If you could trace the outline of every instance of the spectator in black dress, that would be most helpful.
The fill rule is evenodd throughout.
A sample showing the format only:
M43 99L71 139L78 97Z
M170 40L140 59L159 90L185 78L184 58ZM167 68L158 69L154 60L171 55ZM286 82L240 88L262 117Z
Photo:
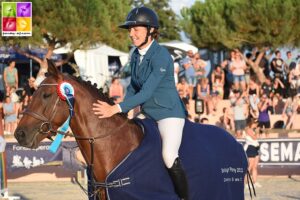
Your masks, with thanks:
M274 97L273 96L275 91L274 90L274 84L273 86L272 80L270 76L267 76L265 82L262 84L261 89L261 94L265 94L270 98Z

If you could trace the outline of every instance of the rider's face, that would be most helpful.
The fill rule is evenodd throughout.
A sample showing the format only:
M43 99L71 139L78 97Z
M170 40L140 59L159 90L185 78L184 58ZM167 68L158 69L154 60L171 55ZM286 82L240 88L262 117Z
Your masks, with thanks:
M147 35L147 28L142 26L135 26L137 27L132 27L128 29L130 39L131 39L133 45L137 47L141 45L144 42ZM141 48L146 47L148 43L149 43L149 39L147 43L147 44L146 44L141 47L138 48Z

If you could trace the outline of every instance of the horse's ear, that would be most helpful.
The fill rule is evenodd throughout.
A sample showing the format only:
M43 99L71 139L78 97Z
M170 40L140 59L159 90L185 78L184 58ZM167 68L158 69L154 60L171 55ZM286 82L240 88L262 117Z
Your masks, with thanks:
M59 78L61 77L61 73L60 72L55 65L51 60L47 59L48 69L48 73L49 75L53 75L55 77Z

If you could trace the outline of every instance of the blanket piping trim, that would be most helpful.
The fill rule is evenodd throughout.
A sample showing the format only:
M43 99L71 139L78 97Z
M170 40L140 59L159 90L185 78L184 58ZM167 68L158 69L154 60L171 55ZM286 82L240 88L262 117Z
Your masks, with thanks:
M116 187L120 187L131 184L130 179L130 177L124 177L126 178L116 180L111 183L117 183ZM107 179L128 159L131 155L133 153L131 152L112 170L110 171L105 180L105 183L109 182L108 181ZM140 126L142 130L143 134L145 134L145 129L143 124L139 120L135 120L136 124ZM109 187L106 187L106 191L107 199L110 200Z
M130 156L132 153L131 151L115 168L108 174L105 180L106 184L107 182L107 180L111 174L115 172ZM122 186L131 184L130 179L129 177L124 177L126 178L115 180L117 181L121 181L120 187ZM106 191L106 192L108 200L110 200L109 189L107 186ZM123 183L122 185L122 180L126 180L126 183ZM115 182L114 180L113 182Z

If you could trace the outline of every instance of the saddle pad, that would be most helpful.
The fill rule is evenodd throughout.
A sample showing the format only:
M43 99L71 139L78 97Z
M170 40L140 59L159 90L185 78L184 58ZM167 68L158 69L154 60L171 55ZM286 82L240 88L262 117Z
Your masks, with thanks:
M115 183L116 186L107 188L107 193L108 199L113 200L180 200L175 193L172 183L164 164L161 154L161 141L157 126L155 121L148 119L141 120L136 118L137 123L143 126L144 132L144 137L139 147L129 154L106 178L106 183Z

